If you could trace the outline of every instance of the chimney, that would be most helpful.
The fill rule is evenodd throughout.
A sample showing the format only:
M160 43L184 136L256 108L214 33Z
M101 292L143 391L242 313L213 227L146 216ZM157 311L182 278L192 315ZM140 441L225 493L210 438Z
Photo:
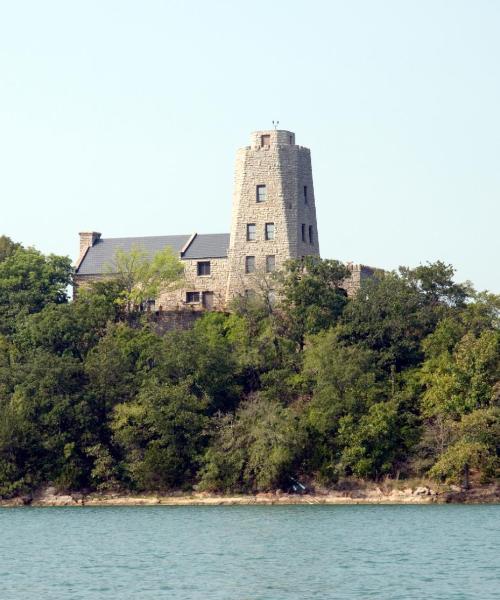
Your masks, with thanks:
M79 232L80 240L80 249L79 258L81 259L84 255L86 253L87 249L93 246L97 240L99 240L102 234L98 232Z

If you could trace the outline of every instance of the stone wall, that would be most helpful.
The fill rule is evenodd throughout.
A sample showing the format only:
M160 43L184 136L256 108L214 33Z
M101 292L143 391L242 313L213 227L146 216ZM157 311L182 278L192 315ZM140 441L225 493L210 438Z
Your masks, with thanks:
M202 311L193 312L187 311L157 311L151 314L150 321L153 325L157 333L163 334L169 331L178 330L186 330L191 329L199 318L203 315Z
M347 263L346 265L351 273L350 277L343 281L342 288L346 291L348 296L351 297L355 295L360 288L363 280L374 276L375 272L374 268L359 264Z

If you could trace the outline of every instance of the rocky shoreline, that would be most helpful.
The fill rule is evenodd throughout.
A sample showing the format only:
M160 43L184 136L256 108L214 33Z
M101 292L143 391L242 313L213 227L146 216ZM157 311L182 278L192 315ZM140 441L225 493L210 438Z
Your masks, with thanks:
M32 495L19 496L9 499L0 499L0 507L18 507L22 506L43 507L66 506L144 506L160 505L171 506L217 506L240 505L375 505L411 505L452 503L477 504L500 504L500 488L496 483L464 490L455 485L445 489L438 489L425 485L400 489L385 489L381 486L340 490L333 490L304 494L289 494L278 491L251 495L219 495L203 493L140 494L136 495L115 493L94 493L86 494L79 492L60 494L52 487L47 487Z

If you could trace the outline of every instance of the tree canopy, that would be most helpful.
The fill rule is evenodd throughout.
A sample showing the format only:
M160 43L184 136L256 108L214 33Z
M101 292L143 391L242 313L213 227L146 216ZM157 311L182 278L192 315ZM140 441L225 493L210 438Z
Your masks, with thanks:
M333 485L346 478L423 477L468 485L498 478L500 437L500 296L475 292L469 284L456 284L452 267L439 262L411 269L405 268L367 280L353 299L341 291L347 271L341 263L319 259L291 262L272 284L279 294L272 306L267 299L237 303L229 313L207 312L191 329L160 332L151 318L129 319L129 312L166 286L176 286L182 273L176 258L166 252L153 261L139 252L118 256L119 276L81 288L74 302L66 294L73 275L69 259L26 248L0 237L0 497L24 493L50 482L62 490L139 490L200 489L224 492L245 492L288 488L297 478L310 484Z

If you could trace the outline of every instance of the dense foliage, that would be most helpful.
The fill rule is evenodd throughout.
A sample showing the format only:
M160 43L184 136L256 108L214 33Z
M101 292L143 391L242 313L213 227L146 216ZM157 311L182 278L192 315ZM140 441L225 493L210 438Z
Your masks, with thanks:
M151 314L131 315L138 302L129 280L102 281L79 291L76 301L69 301L66 291L72 276L69 260L24 248L4 237L0 239L0 497L24 493L50 481L60 489L131 490L198 489L223 492L288 489L295 480L330 485L348 476L375 480L424 476L449 482L488 481L498 476L500 428L500 296L474 292L470 286L454 283L452 267L439 263L383 274L366 282L355 298L347 300L340 287L347 270L337 261L291 263L281 278L281 301L275 305L267 299L241 299L230 313L206 313L191 329L162 333ZM155 263L150 271L141 256L141 272L156 290L160 269ZM167 280L174 281L177 266L166 256Z

